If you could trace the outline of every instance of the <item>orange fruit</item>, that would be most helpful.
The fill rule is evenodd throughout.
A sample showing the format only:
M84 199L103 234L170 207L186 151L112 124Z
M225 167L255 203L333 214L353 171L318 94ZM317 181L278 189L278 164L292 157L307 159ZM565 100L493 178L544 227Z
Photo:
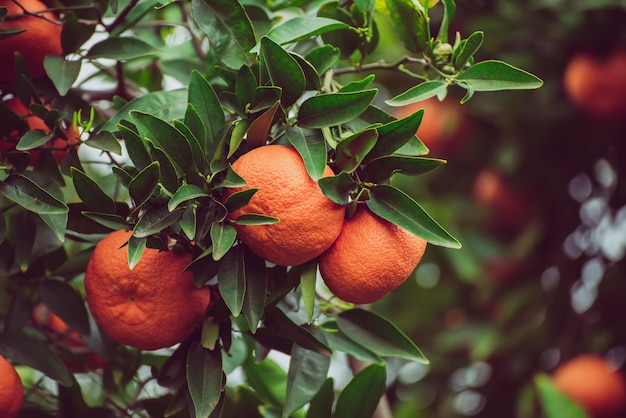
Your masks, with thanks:
M185 267L192 261L191 253L172 251L160 251L146 247L140 260L133 270L128 268L127 247L120 248L131 236L131 232L119 230L109 234L97 244L85 272L85 286L88 305L95 320L110 337L119 342L142 350L154 350L171 346L182 341L189 336L201 321L205 310L210 302L210 291L208 287L196 288L193 281L193 273L184 271Z
M13 365L7 361L4 357L0 356L0 416L4 418L14 418L18 416L22 406L24 398L24 390L22 382Z
M574 358L559 366L555 371L552 377L554 385L582 407L594 418L622 417L625 411L626 399L626 384L622 375L612 367L608 361L598 355L586 354Z
M598 117L617 117L621 115L626 115L626 50L615 50L603 59L587 53L580 52L574 55L566 66L563 78L564 88L570 99L576 106Z
M345 301L360 304L371 303L381 299L399 286L409 277L420 261L426 249L426 241L394 224L375 215L365 205L360 204L352 217L345 221L340 235L330 248L319 257L320 273L326 285L336 296Z
M10 0L0 0L0 5L8 8L7 16L1 25L0 29L11 29L15 28L24 29L25 31L13 36L0 40L0 83L13 83L16 77L14 73L15 63L14 52L21 53L31 73L31 78L36 79L46 74L43 63L45 57L50 54L61 55L62 51L60 39L62 28L61 24L55 24L49 20L55 21L59 20L53 13L47 12L42 14L46 19L30 15L24 15L23 10L14 2ZM36 13L47 8L46 4L38 0L20 0L19 2L28 12ZM20 17L10 18L15 15Z
M90 350L78 332L69 328L69 326L59 317L48 309L43 303L39 303L33 309L33 321L45 334L49 336L56 345L59 356L69 369L75 373L84 373L95 370L102 369L105 364L105 360L96 353Z
M57 136L48 141L44 146L52 151L54 157L59 165L67 153L70 147L79 145L78 133L72 129L69 125L64 129L64 133L67 139ZM30 130L40 129L46 132L50 132L50 130L43 120L30 113L28 108L23 105L19 99L14 98L5 102L16 114L25 118ZM13 151L20 138L17 131L9 133L9 137L5 140L0 140L0 152L7 151ZM34 165L38 162L41 152L37 149L31 149L29 152L31 156L30 165Z
M467 140L471 131L471 121L460 103L452 98L447 98L441 101L434 97L429 99L404 106L395 108L393 114L396 118L401 119L410 115L421 109L424 109L424 114L421 122L416 134L420 139L430 150L430 154L447 157L453 155L459 151Z
M225 189L222 197L224 201L235 192L253 188L259 189L244 207L228 215L233 220L244 214L250 213L268 215L280 219L278 223L267 225L235 225L240 240L259 256L278 265L299 265L320 255L334 242L341 230L346 208L333 202L323 194L317 182L311 179L300 155L294 148L282 145L266 145L254 149L243 155L234 162L232 168L248 182L245 187ZM323 177L335 175L327 165L323 173Z

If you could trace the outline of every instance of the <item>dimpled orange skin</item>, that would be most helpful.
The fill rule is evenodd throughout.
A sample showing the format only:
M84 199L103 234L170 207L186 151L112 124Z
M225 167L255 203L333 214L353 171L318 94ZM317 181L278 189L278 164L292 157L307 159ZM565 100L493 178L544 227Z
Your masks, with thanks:
M44 145L47 148L53 149L52 153L56 162L60 164L71 146L78 146L79 142L78 133L73 130L69 125L64 132L68 140L57 136L53 138ZM5 102L17 115L26 117L27 122L30 130L34 130L38 129L47 132L51 131L43 120L29 113L28 109L23 105L19 99L14 98ZM16 131L10 134L11 141L0 141L0 152L14 150L16 145L20 139ZM31 156L30 165L36 165L40 156L40 152L37 148L28 151Z
M342 231L335 242L319 259L320 273L325 283L334 295L345 301L357 304L372 303L381 299L399 286L409 277L420 261L426 249L426 241L392 223L385 220L372 213L366 206L360 204L353 217L345 221Z
M593 418L613 418L622 417L626 407L626 384L623 377L619 371L614 371L606 360L596 355L586 354L574 358L558 367L552 377L554 385L584 408Z
M131 237L131 232L114 231L97 244L85 272L85 285L88 305L95 320L110 337L119 342L143 350L154 350L171 346L186 339L201 321L204 312L210 301L210 291L208 287L196 288L193 282L193 273L183 271L185 266L191 262L192 254L172 251L163 252L153 249L146 248L139 262L131 271L128 266L127 255L127 247L119 248Z
M291 266L302 264L318 256L330 247L340 233L344 220L345 208L333 202L323 194L317 182L311 179L299 153L293 148L281 145L266 145L254 149L243 155L233 163L233 169L246 180L248 186L224 190L223 200L238 191L254 188L259 189L244 207L228 215L230 219L235 219L243 214L252 213L267 215L279 218L279 222L274 224L249 226L235 225L240 240L259 256L275 264ZM335 175L327 165L322 177Z
M13 365L7 361L4 357L0 356L0 417L5 418L14 418L18 416L22 406L24 398L24 390L22 382Z
M62 49L60 39L62 26L38 17L28 15L13 19L6 18L0 26L0 29L10 29L14 28L25 29L26 31L10 37L0 40L0 83L12 83L16 80L14 71L15 63L14 53L20 51L31 73L31 78L36 79L46 74L43 64L44 58L48 55L62 55ZM36 0L20 0L20 4L29 12L38 12L48 8L43 2ZM22 15L23 11L17 4L10 0L0 0L0 5L8 8L7 17L14 15ZM47 19L59 20L53 13L48 12L43 14Z
M571 101L579 107L599 117L611 118L626 115L626 50L616 50L603 60L582 52L574 55L566 67L563 79L564 87Z

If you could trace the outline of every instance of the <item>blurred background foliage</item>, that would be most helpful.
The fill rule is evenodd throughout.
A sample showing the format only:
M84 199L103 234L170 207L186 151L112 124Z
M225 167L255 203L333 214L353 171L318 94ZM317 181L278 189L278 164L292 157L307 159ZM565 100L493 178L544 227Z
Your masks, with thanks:
M626 357L626 333L622 323L626 310L623 299L626 289L626 180L626 118L602 118L573 105L564 88L564 72L573 55L585 51L601 58L626 45L626 6L623 1L509 0L462 1L458 1L454 29L464 34L483 29L486 37L478 59L502 59L541 77L546 85L533 91L479 94L461 107L453 89L442 106L420 103L426 110L418 135L431 149L431 156L447 159L449 164L416 180L399 176L394 179L464 243L461 251L431 247L411 279L389 297L374 305L372 309L394 320L423 349L431 365L390 364L388 394L396 418L483 416L487 417L541 417L533 388L533 376L539 372L550 373L557 364L581 353L594 352L608 357L621 367ZM379 73L376 80L393 95L405 89L396 73L394 82L385 78L389 74ZM380 52L401 56L404 52L397 44L387 43L382 28Z

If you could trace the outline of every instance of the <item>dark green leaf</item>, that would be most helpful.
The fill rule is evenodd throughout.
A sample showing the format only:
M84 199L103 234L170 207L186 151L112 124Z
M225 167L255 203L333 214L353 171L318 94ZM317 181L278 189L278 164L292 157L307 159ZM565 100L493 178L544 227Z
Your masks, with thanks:
M291 106L303 93L306 83L304 72L295 59L286 51L276 43L265 36L260 43L260 65L264 65L267 70L268 75L272 85L282 88L281 103L286 107Z
M252 24L242 5L237 0L192 0L193 16L200 29L207 35L211 45L217 55L218 59L231 68L238 68L251 62L253 57L250 51L256 44L255 36Z
M90 59L105 58L122 61L145 56L150 55L156 52L152 46L137 38L129 37L117 38L119 37L110 37L97 43L90 48L85 57Z
M117 139L111 132L107 131L100 131L95 134L90 136L88 140L83 143L88 146L100 150L117 154L122 156L122 149L120 143Z
M249 384L260 397L267 403L282 407L285 402L287 379L287 373L277 364L270 359L266 359L257 363L250 358L243 367Z
M170 212L166 205L160 205L158 206L154 206L147 210L138 221L133 230L135 238L143 238L159 232L171 225L179 219L184 209L178 208Z
M323 417L328 418L332 416L332 409L334 402L334 391L332 378L328 378L321 387L316 395L311 399L309 408L306 415L306 418L319 418Z
M189 86L189 103L193 105L199 116L201 121L205 123L206 130L210 135L211 142L216 139L220 130L222 129L225 123L224 111L223 111L218 97L211 85L208 82L199 72L194 70L191 74L191 78ZM205 153L209 149L208 144L205 144ZM222 3L229 3L227 0Z
M326 167L327 154L326 147L326 142L323 136L319 130L313 130L303 129L296 126L291 126L286 129L285 134L287 139L296 149L302 158L308 173L311 178L316 181L321 178Z
M279 218L273 217L268 215L260 214L246 213L248 214L243 214L238 217L234 222L235 224L240 225L268 225L277 223L280 221Z
M377 128L378 134L378 140L372 150L367 156L365 161L369 161L377 157L389 155L400 149L406 144L413 139L420 145L422 141L418 141L415 135L421 123L425 111L422 109L402 119L393 121ZM423 146L425 153L429 150Z
M325 196L326 196L334 202L341 205L346 205L350 199L350 193L356 186L356 182L351 178L349 174L343 172L338 175L320 178L318 183Z
M444 7L444 14L441 22L439 31L436 40L442 43L448 43L448 32L450 23L455 13L456 7L454 0L442 0Z
M362 341L358 342L354 341L344 334L338 327L336 322L328 322L323 324L324 331L324 335L329 345L333 350L337 350L345 353L365 362L372 363L383 364L384 362L382 358L361 344L367 345L369 341Z
M367 205L372 212L418 236L432 244L450 248L460 248L461 244L428 215L419 204L408 195L402 191L394 187L386 185L379 185L370 189L370 194L371 198L367 201Z
M205 167L204 138L203 139L202 146L200 141L186 124L175 119L173 122L174 127L183 134L187 141L190 146L192 154L193 161L197 167L201 169ZM189 108L186 114L189 113Z
M244 262L246 289L243 302L242 311L248 323L251 332L255 333L263 316L265 306L267 287L267 277L265 265L265 261L253 253L246 247L244 247Z
M298 16L274 27L266 36L277 44L282 45L300 41L331 31L342 29L349 29L348 25L337 20L321 17Z
M230 250L236 239L237 233L235 229L232 225L222 222L214 222L211 227L210 232L211 239L213 250L212 256L215 261L219 260Z
M143 237L140 238L133 235L129 238L127 247L128 265L131 270L138 264L146 247L147 242L147 238Z
M79 197L92 211L97 211L112 214L116 212L115 202L98 186L98 184L84 173L74 167L71 167L71 172L74 186Z
M204 348L196 341L191 344L187 357L186 375L189 392L194 408L195 413L197 417L208 417L216 407L221 397L222 392L224 388L224 377L222 369L221 351L218 349L212 351Z
M197 140L201 150L201 159L199 159L198 153L193 150L195 163L199 167L203 167L205 162L205 156L208 146L212 141L210 131L209 133L208 121L205 121L201 118L194 105L190 103L187 108L185 115L184 124L187 129L194 137ZM175 126L179 129L181 127Z
M48 347L38 340L21 333L14 333L6 332L0 334L0 354L4 357L15 361L20 364L26 365L42 372L47 376L63 385L69 387L74 383L71 375L64 364L55 353L51 351Z
M81 295L72 287L63 281L57 280L45 280L38 285L39 292L43 302L49 309L57 315L72 329L77 331L82 335L90 335L91 331L87 311Z
M244 298L246 290L246 285L243 249L240 244L226 253L219 264L218 275L218 287L221 295L226 305L234 317L238 317L242 310Z
M44 144L53 138L54 134L50 132L45 132L42 130L36 129L27 131L20 139L20 140L16 146L16 149L20 151L24 151L36 148Z
M228 196L224 204L228 211L230 213L234 212L246 205L252 197L258 190L257 188L251 188L236 192Z
M61 96L65 96L76 80L80 71L82 60L71 61L67 61L61 57L56 55L47 55L44 60L44 66L48 75L49 76L58 92Z
M245 107L247 104L251 103L254 95L254 92L258 85L256 78L251 68L246 65L242 65L239 69L237 73L237 77L235 87L236 95L241 105Z
M316 285L317 261L315 259L305 263L302 267L300 277L300 283L302 295L302 299L307 313L307 324L311 324L314 312L316 292L315 293Z
M329 356L332 354L332 351L327 345L314 335L307 329L296 324L278 308L275 308L266 310L265 326L279 335L290 340L304 348L313 352Z
M462 69L468 61L476 53L483 43L484 35L482 31L478 31L473 33L463 42L462 47L458 53L455 58L455 65L457 69Z
M377 92L376 88L359 92L347 93L335 93L321 94L312 97L304 101L299 109L297 125L303 128L321 128L340 124L348 122L357 117L367 109Z
M19 211L16 216L11 226L14 235L19 236L20 239L16 240L14 258L13 264L19 266L21 272L27 272L30 265L35 241L36 231L35 215L31 212L27 211Z
M197 186L188 184L180 187L176 192L170 199L168 203L168 210L172 211L182 203L184 202L202 197L208 197L209 195L203 192L201 188Z
M286 418L309 402L317 393L324 383L329 369L331 358L328 356L312 352L294 344L292 348L287 379L287 387L285 405L283 411L282 417Z
M546 374L537 374L534 378L534 383L538 393L543 410L547 418L560 418L564 417L573 418L588 418L587 413L569 397L557 389L551 379Z
M385 101L385 103L391 106L401 106L425 100L438 95L447 90L448 84L442 80L432 80L430 81L425 81L390 99Z
M138 173L130 182L128 187L130 195L134 202L136 207L139 207L149 200L157 188L160 176L160 165L158 161L155 161Z
M418 53L426 51L430 37L430 33L425 14L419 8L419 6L410 0L385 0L393 26L407 50L414 53Z
M327 44L316 48L310 51L305 55L305 59L312 64L319 74L322 74L329 70L338 60L340 56L340 51L336 47Z
M180 179L182 175L179 168L168 155L159 148L155 147L151 140L148 139L144 142L150 147L150 152L155 161L159 163L160 173L160 184L171 193L175 193L180 185Z
M378 139L378 130L371 128L364 131L356 133L350 137L345 139L338 143L336 150L335 160L332 165L334 170L337 171L350 173L355 171L359 166L366 156L374 147Z
M118 215L112 214L103 214L98 212L94 212L82 211L82 215L112 230L127 229L129 226L128 222L122 217Z
M491 91L521 89L535 89L540 87L544 84L542 80L530 73L504 62L495 60L486 60L473 65L458 76L456 80L469 85L475 91Z
M10 174L4 181L0 182L0 192L8 199L29 210L38 214L61 214L66 213L70 210L64 203L57 199L30 179L20 174Z
M360 309L354 309L341 313L337 318L337 324L339 329L346 336L359 344L365 344L367 348L380 356L403 358L409 360L427 364L428 361L416 345L401 331L391 322L384 318L374 313Z
M388 179L395 173L399 173L411 176L419 175L430 171L447 162L440 159L419 157L394 155L376 158L363 167L362 180L375 183L379 183Z
M144 142L139 135L127 127L122 125L118 125L119 130L124 140L130 159L138 170L142 170L148 166L152 161L152 160Z
M372 416L385 389L386 370L384 364L372 364L361 371L354 377L342 391L338 398L334 416L345 418L360 418Z
M372 74L361 80L353 81L341 88L338 92L346 93L350 92L361 91L365 89L371 85L375 78L375 74Z

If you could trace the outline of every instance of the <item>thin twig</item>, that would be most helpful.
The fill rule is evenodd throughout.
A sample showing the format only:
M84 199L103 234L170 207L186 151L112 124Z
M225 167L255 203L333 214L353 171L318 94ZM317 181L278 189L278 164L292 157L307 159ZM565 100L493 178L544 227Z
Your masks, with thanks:
M139 1L140 0L132 0L118 15L113 22L109 25L105 25L107 32L111 32L121 24L132 9L136 6Z

